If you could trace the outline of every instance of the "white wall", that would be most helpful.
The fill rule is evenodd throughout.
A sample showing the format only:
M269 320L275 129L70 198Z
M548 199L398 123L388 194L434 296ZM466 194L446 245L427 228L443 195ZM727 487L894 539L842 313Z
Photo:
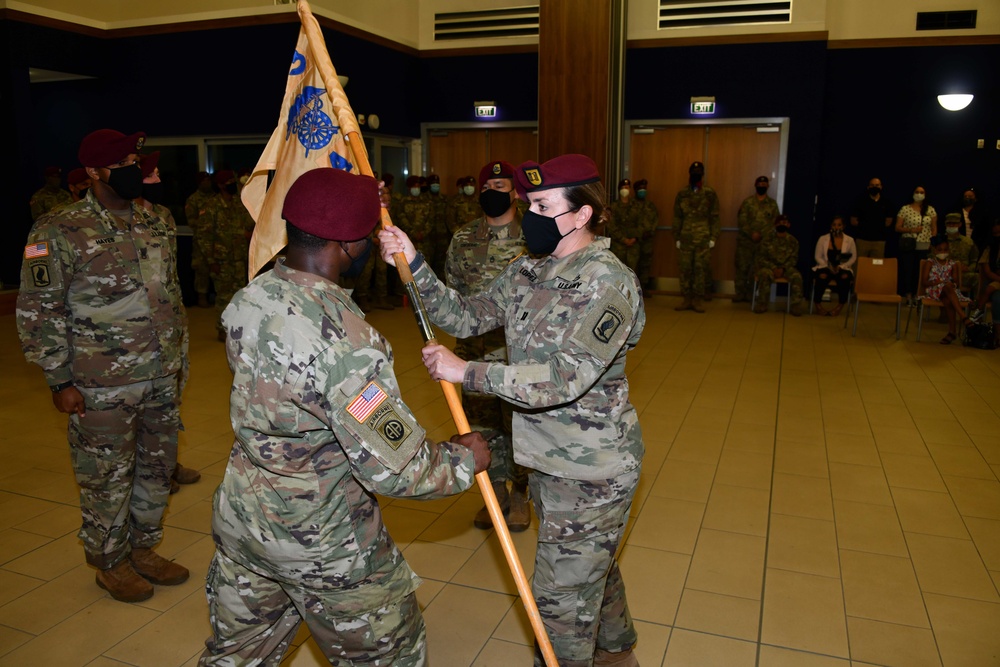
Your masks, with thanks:
M792 22L785 24L764 24L721 27L702 27L658 29L659 0L628 0L628 12L627 35L629 40L666 39L753 34L768 34L790 32L809 32L826 30L826 18L827 6L840 0L792 0ZM868 0L868 2L880 2L883 0Z
M1000 0L828 0L827 24L830 40L930 37L958 36L962 37L1000 34ZM921 31L915 30L917 11L977 10L977 28L973 30Z

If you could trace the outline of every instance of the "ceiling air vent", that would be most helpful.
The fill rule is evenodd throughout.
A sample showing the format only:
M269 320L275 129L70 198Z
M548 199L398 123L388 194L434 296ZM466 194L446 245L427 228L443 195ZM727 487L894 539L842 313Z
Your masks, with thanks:
M753 0L659 0L659 29L720 26L771 23L790 23L792 0L772 2L761 2Z
M474 40L487 38L535 36L539 36L539 6L534 6L459 12L435 13L434 26L434 41Z
M959 11L918 12L916 20L916 30L941 30L964 29L975 29L977 20L977 10L963 10Z

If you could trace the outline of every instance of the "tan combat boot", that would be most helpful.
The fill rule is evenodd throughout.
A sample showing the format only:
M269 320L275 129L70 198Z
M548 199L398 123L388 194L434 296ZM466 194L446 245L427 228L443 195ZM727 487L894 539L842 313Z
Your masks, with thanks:
M690 309L697 313L705 313L705 310L702 305L702 299L697 297L692 299Z
M610 652L603 649L597 648L595 652L593 663L594 667L640 667L631 647L622 652Z
M133 548L130 557L131 563L137 573L150 582L159 585L176 585L182 583L188 579L189 575L188 569L164 558L155 553L152 549L140 548Z
M509 512L505 515L506 523L510 532L522 532L529 527L531 518L526 486L519 488L513 484L509 496Z
M189 484L193 484L199 481L201 477L201 473L195 469L185 467L181 464L177 462L172 477L177 483L186 485Z
M690 297L684 296L682 303L678 306L673 309L676 311L682 311L691 309L692 305L692 301Z
M510 508L510 499L507 487L505 481L492 482L493 489L498 501L501 510L506 518L506 516ZM493 527L493 524L487 508L485 505L477 513L474 519L474 526L480 529L489 529Z
M97 571L96 582L99 587L108 591L114 599L124 602L137 602L149 599L154 594L153 586L145 579L138 575L129 560L125 558L109 569Z

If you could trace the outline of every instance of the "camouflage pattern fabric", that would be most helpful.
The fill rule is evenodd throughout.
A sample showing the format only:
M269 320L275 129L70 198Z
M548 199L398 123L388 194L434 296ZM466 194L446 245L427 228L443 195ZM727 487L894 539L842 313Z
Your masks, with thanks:
M470 196L463 193L459 193L451 198L448 205L446 221L448 232L452 235L469 223L483 216L483 212L478 199L478 193L474 194Z
M639 263L643 232L642 226L643 221L640 215L642 211L632 198L619 200L611 204L611 217L606 234L611 238L611 250L621 262L637 273ZM632 245L626 245L629 239L633 240Z
M431 261L435 256L438 238L436 234L434 218L435 214L434 205L429 196L422 195L415 197L409 195L403 198L398 208L394 212L396 216L393 221L410 237L418 251Z
M532 590L561 667L590 667L596 647L618 653L636 644L637 635L628 607L624 585L615 554L622 537L640 472L635 469L613 479L581 481L532 472L529 479L530 492L539 521L539 531ZM544 661L536 654L535 666L544 667Z
M758 284L758 309L761 303L766 305L770 297L770 290L774 277L774 269L779 268L783 269L783 278L788 280L790 288L790 296L792 304L797 304L801 302L803 297L803 280L801 274L796 266L798 260L799 246L797 239L790 234L785 234L783 239L779 234L772 233L762 244L758 257L756 273Z
M612 559L638 478L644 449L636 412L629 401L625 365L626 353L636 345L646 322L638 279L609 251L610 239L602 238L562 259L521 257L510 264L483 292L468 298L441 284L420 257L413 264L415 279L433 323L459 338L505 327L509 363L469 362L463 387L500 396L514 406L513 433L515 462L537 470L530 475L531 493L541 523L535 567L535 591L543 621L562 665L590 665L596 643L607 648L635 640L623 588Z
M384 299L388 293L387 277L388 273L388 265L382 260L378 251L377 240L377 233L381 226L377 226L369 237L373 244L371 253L361 273L354 282L354 289L353 296L368 298L372 293L372 283L374 274L374 295L380 299Z
M776 201L768 196L761 200L755 195L751 195L742 202L738 214L738 233L735 263L736 269L734 284L736 299L746 300L750 298L753 284L757 255L764 240L774 234L774 221L780 212ZM752 233L757 233L761 235L760 241L753 241Z
M209 200L215 197L214 193L197 190L187 200L185 206L185 214L187 221L193 232L192 267L194 274L194 284L195 290L198 294L207 295L210 287L210 266L214 249L214 231L209 220L200 220L202 215Z
M211 256L210 273L216 292L215 309L219 319L218 329L222 331L221 314L235 293L248 283L248 260L250 235L253 229L253 220L237 194L227 200L221 193L209 200L199 218L199 224L213 229L213 247Z
M522 215L516 210L513 221L503 226L491 226L483 216L458 230L451 240L446 259L446 278L448 286L467 296L483 291L513 259L527 251L521 232ZM472 429L481 431L490 444L492 457L489 475L491 482L512 481L518 489L527 484L527 470L514 462L511 438L512 426L512 411L510 405L495 396L463 389L462 395L465 412ZM507 363L506 342L501 328L482 335L456 340L455 353L463 360Z
M655 236L659 221L659 213L654 203L647 199L638 199L633 203L638 209L640 236L640 251L637 274L642 285L647 285L651 275Z
M436 271L443 272L446 252L451 236L447 228L448 206L448 200L446 196L440 194L428 193L432 208L431 223L431 233L434 256L432 264Z
M979 277L978 267L979 251L970 238L960 235L948 236L950 258L962 264L962 290L976 297L978 293Z
M29 234L17 303L17 326L26 360L40 366L50 386L72 381L85 398L86 418L70 417L68 435L74 469L81 491L82 527L80 533L89 562L105 570L127 556L130 546L151 547L160 539L160 526L177 450L179 372L186 367L184 348L185 315L176 276L173 231L160 219L133 204L124 221L102 206L91 191L83 200L38 219Z
M689 187L684 188L675 196L673 230L675 239L681 242L679 254L681 292L685 298L700 297L710 286L710 254L709 241L717 241L720 232L719 201L715 192L709 185L696 190Z
M367 651L353 642L365 640L352 618L405 615L406 623L385 626L374 640L384 652L409 640L404 635L417 626L415 606L404 601L420 584L386 530L374 493L395 497L438 498L467 490L474 482L473 451L453 443L432 444L400 397L388 341L368 325L345 291L322 277L290 269L280 259L274 269L261 275L237 293L223 315L228 361L234 375L229 412L236 437L224 479L214 497L213 533L219 554L215 567L229 559L241 566L210 573L207 593L212 606L213 632L202 664L250 664L252 658L276 665L283 649L280 642L261 653L267 635L293 636L290 617L304 616L311 627L331 627L316 638L333 664L349 664L342 651ZM257 585L234 596L232 586L242 587L241 568L254 573ZM393 605L403 605L398 612L381 611Z
M31 211L32 220L36 221L43 215L74 203L72 195L68 191L61 188L51 188L46 186L40 189L33 194L29 202Z

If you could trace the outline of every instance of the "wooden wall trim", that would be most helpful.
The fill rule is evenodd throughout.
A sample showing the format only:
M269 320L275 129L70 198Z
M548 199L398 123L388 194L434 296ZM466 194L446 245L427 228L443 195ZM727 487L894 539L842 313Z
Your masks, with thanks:
M874 39L855 39L833 40L828 41L828 49L892 48L905 47L963 46L1000 44L1000 35L969 35L967 36L937 36L898 38Z
M749 34L718 36L692 37L645 39L627 40L628 49L703 46L757 43L791 42L814 41L828 41L828 31L803 32Z
M537 54L539 50L538 44L524 44L522 45L517 45L486 47L471 47L444 49L422 50L418 53L420 58L452 57L462 57L492 55L502 55L526 53L533 53Z
M0 19L8 19L88 36L107 39L178 33L254 26L299 23L298 13L270 14L141 26L124 28L100 29L11 9L0 9ZM416 49L332 19L317 15L316 17L321 27L326 28L413 56L417 56L421 53Z

